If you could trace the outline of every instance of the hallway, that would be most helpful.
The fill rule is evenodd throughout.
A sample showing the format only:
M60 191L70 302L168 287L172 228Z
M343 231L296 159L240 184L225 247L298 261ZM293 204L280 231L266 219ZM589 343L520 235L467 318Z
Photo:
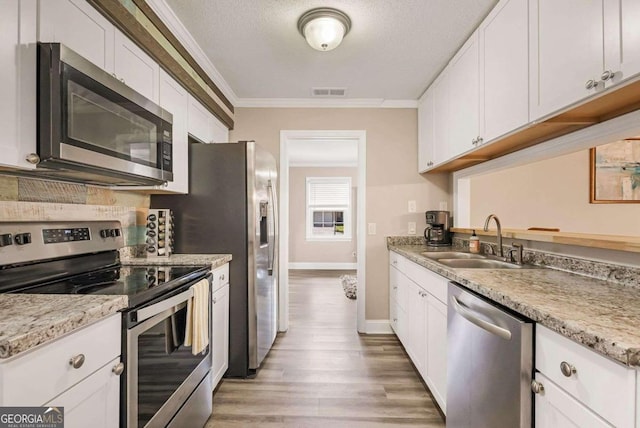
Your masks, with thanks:
M228 427L379 427L386 426L444 427L443 421L398 340L394 335L360 336L356 331L356 301L347 299L344 295L339 278L343 271L290 271L290 330L279 334L255 380L224 380L214 396L212 417L205 428Z

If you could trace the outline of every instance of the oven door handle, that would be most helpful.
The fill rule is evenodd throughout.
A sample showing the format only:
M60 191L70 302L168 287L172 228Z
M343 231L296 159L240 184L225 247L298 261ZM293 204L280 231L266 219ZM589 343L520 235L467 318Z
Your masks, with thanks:
M183 292L172 297L147 307L139 309L136 313L137 322L141 322L152 317L157 314L187 301L193 296L193 291L190 287L189 289Z

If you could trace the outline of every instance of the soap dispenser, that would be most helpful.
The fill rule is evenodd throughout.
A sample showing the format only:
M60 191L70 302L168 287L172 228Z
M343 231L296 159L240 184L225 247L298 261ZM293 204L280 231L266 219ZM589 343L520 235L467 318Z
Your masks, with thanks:
M469 240L469 249L470 253L472 253L476 254L480 253L480 242L479 238L476 234L476 230L473 230L472 235Z

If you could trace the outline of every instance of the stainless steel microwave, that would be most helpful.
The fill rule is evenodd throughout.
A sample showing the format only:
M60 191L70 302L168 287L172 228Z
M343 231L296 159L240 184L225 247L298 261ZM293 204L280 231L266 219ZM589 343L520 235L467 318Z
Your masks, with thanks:
M38 43L38 56L37 155L34 160L45 175L60 179L100 185L157 185L173 179L172 164L172 115L124 84L113 75L106 72L60 43Z

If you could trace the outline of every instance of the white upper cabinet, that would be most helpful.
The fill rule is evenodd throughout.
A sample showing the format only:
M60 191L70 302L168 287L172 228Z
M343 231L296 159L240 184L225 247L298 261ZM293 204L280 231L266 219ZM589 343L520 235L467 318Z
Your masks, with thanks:
M535 120L548 115L592 95L604 87L600 79L603 72L604 41L603 36L603 0L530 0L530 120Z
M213 137L212 130L209 123L211 113L194 97L190 93L189 97L188 112L188 133L205 144L211 142Z
M434 165L448 159L449 149L449 108L450 104L449 97L449 76L446 68L432 85L434 101L434 127L433 136L434 140L433 157L433 161Z
M418 171L422 172L431 167L434 163L434 148L435 144L434 137L434 98L433 89L429 88L421 98L418 105Z
M224 143L229 141L229 130L225 124L224 124L218 119L212 115L211 116L210 121L210 125L212 129L212 138L211 142L216 143Z
M114 73L117 78L121 80L127 85L147 98L157 103L159 102L159 90L160 68L156 62L131 40L115 28L114 45Z
M189 188L188 177L188 142L187 119L188 100L189 98L187 91L167 73L163 70L160 70L159 100L162 108L172 113L173 119L172 130L173 128L172 141L173 181L167 183L166 187L161 187L161 189L171 192L182 193L188 193Z
M638 30L640 21L640 2L636 0L604 0L604 29L605 35L604 39L605 47L604 65L601 77L606 87L608 87L635 76L640 72L640 31Z
M449 147L447 158L452 158L474 148L479 137L479 52L478 35L475 31L450 62L447 72L449 77L449 115L448 123L449 133L448 137Z
M499 3L479 27L480 61L480 135L485 144L528 123L529 117L529 88L528 69L529 65L528 44L528 0L506 0Z
M65 45L107 72L113 72L114 66L114 35L115 29L113 25L85 0L41 0L39 3L38 40L45 42L58 42Z

